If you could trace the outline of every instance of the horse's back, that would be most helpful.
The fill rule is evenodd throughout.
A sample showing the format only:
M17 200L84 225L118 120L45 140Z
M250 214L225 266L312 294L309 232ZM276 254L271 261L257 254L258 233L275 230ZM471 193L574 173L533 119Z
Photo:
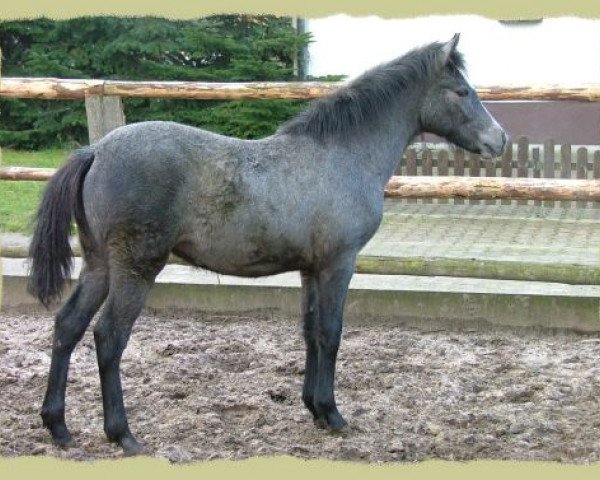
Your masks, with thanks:
M190 200L190 177L204 159L218 154L219 150L227 149L236 140L199 129L172 122L143 122L125 126L111 132L93 146L95 158L84 182L83 195L84 206L92 230L97 239L104 240L109 232L116 227L134 229L158 229L168 237L175 235L184 219L184 213Z

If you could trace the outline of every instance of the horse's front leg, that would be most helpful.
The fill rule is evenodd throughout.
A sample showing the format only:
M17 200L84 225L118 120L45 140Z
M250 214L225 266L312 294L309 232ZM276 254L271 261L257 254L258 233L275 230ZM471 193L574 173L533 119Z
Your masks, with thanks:
M310 273L301 272L302 290L302 304L303 330L306 347L305 374L302 397L304 404L313 415L314 419L317 420L318 416L314 406L314 396L318 367L318 350L316 330L318 322L319 311L318 300L318 289L316 276Z
M308 379L312 385L312 409L317 425L328 428L335 432L343 431L347 425L337 408L334 396L334 385L336 360L341 337L343 321L343 311L349 283L354 270L355 255L348 255L319 272L316 276L317 282L317 292L318 314L314 319L313 336L316 346L316 367L311 371L307 370L307 375L315 375L312 379Z

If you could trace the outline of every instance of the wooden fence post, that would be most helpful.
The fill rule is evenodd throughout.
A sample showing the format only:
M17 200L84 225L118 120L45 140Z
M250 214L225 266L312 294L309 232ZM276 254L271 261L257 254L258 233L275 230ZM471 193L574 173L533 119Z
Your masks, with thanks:
M111 131L126 124L121 98L118 96L86 95L85 100L86 113L87 117L89 138L90 144L95 143Z
M540 151L539 147L534 147L532 150L532 162L533 178L541 178L541 174L542 166L540 160ZM542 206L542 201L538 200L534 200L534 205L538 206Z
M481 172L480 166L480 162L481 158L479 154L469 153L469 177L479 177ZM470 199L469 202L470 205L478 205L482 202L479 200Z
M593 179L599 179L600 181L600 151L595 151L593 155L593 159L592 172ZM594 202L593 204L593 208L600 208L600 202Z
M427 147L423 152L422 157L422 175L427 176L433 176L433 151ZM427 204L432 203L432 199L423 199L421 203Z
M588 152L586 148L580 147L576 153L576 179L587 179L588 156ZM583 201L578 201L575 205L580 208L587 208L587 202Z
M525 178L528 177L529 170L528 166L529 150L529 141L527 137L522 136L518 139L517 144L517 177L521 177ZM516 205L527 205L529 201L525 200L518 200Z
M571 177L572 160L571 145L569 144L561 144L560 152L561 168L560 174L561 178L566 179L570 179ZM563 208L571 208L571 201L561 201L559 205Z
M438 161L438 176L449 176L449 153L447 149L443 149L439 154ZM445 199L438 199L436 203L446 204L448 203L448 199L444 198Z
M454 154L453 171L454 176L464 176L465 172L465 152L462 148L458 148L454 150ZM464 198L455 198L453 204L464 204Z
M511 141L508 141L503 155L501 159L501 172L500 176L509 178L513 176L513 168L512 164L513 158L513 145ZM503 205L512 205L511 200L502 199L500 203Z
M544 155L543 178L555 178L555 144L553 139L549 139L544 142ZM555 202L551 200L543 200L543 205L547 207L552 207L556 206Z
M406 176L417 176L417 154L415 149L411 147L406 153ZM407 200L407 203L417 203L417 200L411 198Z
M497 167L495 159L489 159L485 161L485 176L488 177L495 177L496 175L496 171ZM485 201L485 204L490 205L496 205L497 201L494 199L490 199Z

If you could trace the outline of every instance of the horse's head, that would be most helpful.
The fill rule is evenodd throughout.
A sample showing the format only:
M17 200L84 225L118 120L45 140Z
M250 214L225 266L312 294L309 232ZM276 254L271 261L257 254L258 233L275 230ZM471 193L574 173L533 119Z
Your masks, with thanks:
M448 43L442 45L436 60L437 74L427 89L420 113L420 121L422 131L436 134L469 151L482 154L486 159L501 155L507 142L507 136L505 132L482 104L475 90L466 80L462 73L463 63L461 55L455 50L460 35L456 34Z

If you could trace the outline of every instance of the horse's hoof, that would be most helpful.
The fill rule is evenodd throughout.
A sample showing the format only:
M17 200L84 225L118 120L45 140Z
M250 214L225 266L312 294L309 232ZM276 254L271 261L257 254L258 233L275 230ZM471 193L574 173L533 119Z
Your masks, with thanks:
M64 424L60 425L50 425L44 422L44 426L49 430L52 438L52 443L57 446L61 448L69 448L75 446L75 442L72 437L72 436L67 428Z
M350 433L350 428L348 424L340 414L335 415L331 415L328 419L327 426L330 433L338 435L344 435Z
M52 440L53 444L61 448L71 448L75 446L76 444L74 440L70 434L68 436L62 437L53 437Z
M119 442L123 450L124 456L134 456L142 454L144 451L144 449L140 443L138 443L136 439L132 436L127 436L122 438Z
M351 430L350 426L346 423L344 423L344 425L333 427L334 426L329 426L329 430L331 434L344 436L350 433L352 431Z
M312 419L315 426L319 429L323 429L324 430L328 429L327 421L323 418L321 417L317 417Z
M331 433L336 434L346 434L350 432L350 428L347 423L339 413L335 414L331 414L326 417L322 416L320 417L314 418L313 422L317 428L327 430Z

